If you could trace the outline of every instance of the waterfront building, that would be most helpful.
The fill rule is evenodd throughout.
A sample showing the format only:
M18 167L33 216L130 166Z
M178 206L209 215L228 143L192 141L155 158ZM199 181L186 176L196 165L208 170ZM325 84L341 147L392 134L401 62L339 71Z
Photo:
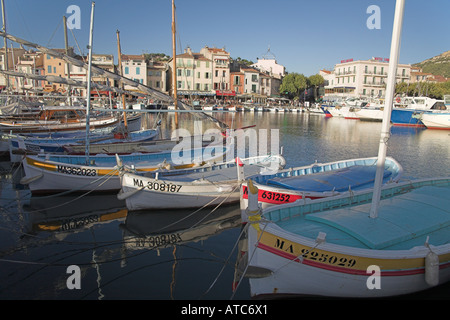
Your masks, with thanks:
M1 70L4 70L15 71L15 67L17 64L19 58L22 57L26 50L21 48L8 48L6 52L7 52L8 55L6 59L5 52L5 48L0 48L0 66ZM15 83L15 80L10 77L5 76L5 74L1 73L0 74L0 89L5 89L7 84L7 80L9 79L10 81L10 88L13 83ZM6 66L6 60L9 61L8 62L8 66Z
M151 88L162 92L167 94L168 92L167 83L167 79L168 75L167 74L169 70L168 63L160 61L156 61L151 59L147 63L147 85Z
M127 78L136 82L142 84L146 86L147 84L147 61L144 55L126 55L122 54L121 60L122 64L122 75ZM137 88L133 86L125 84L124 87L125 90L133 91L137 91Z
M272 77L279 79L282 79L285 75L286 71L284 66L277 63L277 61L273 55L273 57L265 56L262 58L257 58L257 62L251 65L251 67L253 67L263 72L267 73Z
M202 55L207 59L211 61L212 67L212 90L214 90L217 98L222 97L226 97L235 96L235 92L231 90L230 79L230 53L225 50L225 48L212 48L205 46L200 50L200 54Z
M62 59L48 54L44 54L43 60L44 68L44 72L46 76L55 76L63 78L67 76L67 66L66 68L67 63ZM50 92L65 92L66 88L65 84L58 83L54 83L50 81L44 81L44 91L49 93ZM57 48L55 49L51 49L62 54L66 54L66 49L61 49ZM73 48L68 48L68 56L75 57L74 53Z
M335 65L333 71L321 70L319 74L323 76L325 80L325 98L338 97L384 97L386 88L387 74L390 60L381 58L373 58L368 60L358 60L354 61L353 59L343 60L339 63ZM411 65L407 64L398 64L396 78L397 83L410 81Z
M16 67L16 71L22 73L38 75L44 75L44 71L43 60L44 55L41 52L30 51L25 52L22 56L19 56ZM13 87L18 91L37 91L42 90L44 84L44 80L37 80L31 79L24 77L19 77L12 81Z

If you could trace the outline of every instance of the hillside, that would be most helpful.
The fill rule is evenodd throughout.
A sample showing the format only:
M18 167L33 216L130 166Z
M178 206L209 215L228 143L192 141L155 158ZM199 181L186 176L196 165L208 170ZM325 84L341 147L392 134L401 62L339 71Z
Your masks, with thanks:
M443 76L450 79L450 50L431 58L412 65L417 66L422 68L423 72L430 73Z

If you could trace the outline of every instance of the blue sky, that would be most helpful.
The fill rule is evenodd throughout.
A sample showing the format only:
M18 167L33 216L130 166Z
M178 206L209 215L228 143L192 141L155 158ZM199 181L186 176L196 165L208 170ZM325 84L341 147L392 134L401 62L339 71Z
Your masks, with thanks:
M364 60L373 57L389 58L395 0L253 0L176 0L177 32L177 54L189 45L195 53L206 45L226 48L234 59L238 57L254 61L266 54L270 45L270 51L288 71L302 73L308 76L316 73L323 68L331 69L334 65L344 59ZM95 4L94 21L94 39L93 52L98 53L113 54L117 62L116 30L120 31L122 54L135 54L159 52L172 56L171 25L171 0L96 0ZM50 48L64 48L64 37L62 19L63 15L70 17L72 13L65 13L70 5L78 5L81 11L81 29L69 30L69 43L78 54L77 42L85 55L89 37L91 0L5 0L7 27L8 33ZM406 0L400 55L400 63L416 63L439 54L450 49L450 0ZM365 12L370 5L378 5L381 15L381 29L367 29L366 22L371 14Z

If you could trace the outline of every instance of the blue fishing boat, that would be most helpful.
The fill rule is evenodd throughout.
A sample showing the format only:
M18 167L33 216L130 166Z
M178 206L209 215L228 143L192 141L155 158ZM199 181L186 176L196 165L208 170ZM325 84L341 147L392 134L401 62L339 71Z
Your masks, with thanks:
M252 177L253 183L259 190L258 197L259 204L263 208L273 205L277 205L287 203L291 203L305 198L316 199L339 195L343 193L370 188L373 188L377 169L377 157L369 157L330 162L326 163L315 163L305 166L280 170L274 173L268 173ZM398 182L402 175L403 169L401 165L393 158L387 157L384 165L383 180L383 184ZM248 187L245 181L242 185L243 191L243 204L246 205L248 198Z

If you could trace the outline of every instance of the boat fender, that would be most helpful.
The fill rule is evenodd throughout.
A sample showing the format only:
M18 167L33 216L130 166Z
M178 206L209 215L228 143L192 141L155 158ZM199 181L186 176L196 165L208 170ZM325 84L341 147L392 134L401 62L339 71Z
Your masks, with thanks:
M425 245L429 250L429 252L425 258L425 280L429 286L435 286L439 284L439 258L437 254L432 251L428 243L428 236Z
M317 244L321 244L325 242L326 240L326 233L323 232L319 232L317 238L316 236L316 240L315 240Z
M41 174L36 176L28 178L26 176L24 177L20 180L20 184L25 185L29 184L43 177L43 174Z

